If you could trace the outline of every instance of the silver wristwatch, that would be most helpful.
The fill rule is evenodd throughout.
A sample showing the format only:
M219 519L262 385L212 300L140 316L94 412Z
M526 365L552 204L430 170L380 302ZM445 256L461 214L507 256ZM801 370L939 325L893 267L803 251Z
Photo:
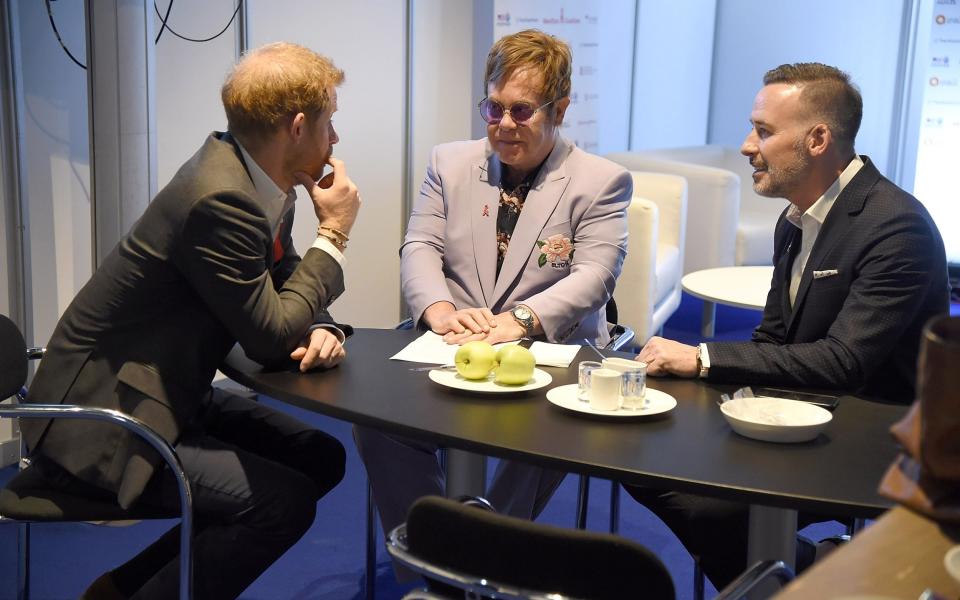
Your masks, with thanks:
M534 324L534 316L531 309L525 305L517 305L517 306L510 311L511 316L525 329L526 336L530 337L532 335Z

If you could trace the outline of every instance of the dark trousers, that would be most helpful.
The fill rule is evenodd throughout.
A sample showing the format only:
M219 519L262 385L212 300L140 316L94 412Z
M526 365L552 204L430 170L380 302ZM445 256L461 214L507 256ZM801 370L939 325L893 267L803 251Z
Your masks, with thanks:
M629 494L659 517L672 531L691 554L698 557L704 573L719 591L747 569L749 505L741 503L690 494L658 490L634 485L623 485ZM831 519L823 516L798 512L798 529L813 523Z
M341 481L345 467L345 450L336 439L285 414L238 395L215 389L205 400L198 419L185 430L175 447L191 484L194 504L194 597L205 599L235 599L308 530L314 521L317 501ZM110 573L114 583L124 597L163 600L178 597L179 573L179 524L136 556ZM138 502L179 514L179 497L176 482L168 468L164 468L147 485ZM61 469L50 483L82 493L109 494L74 478Z

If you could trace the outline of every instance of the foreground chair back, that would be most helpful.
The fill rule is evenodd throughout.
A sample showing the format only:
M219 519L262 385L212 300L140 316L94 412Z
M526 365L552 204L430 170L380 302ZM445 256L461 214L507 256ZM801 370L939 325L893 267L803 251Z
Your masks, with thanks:
M587 531L562 529L501 515L439 497L426 497L417 501L410 510L407 523L391 532L387 548L394 558L431 581L429 592L440 598L571 599L618 599L640 596L654 600L674 598L673 582L661 561L643 546L617 536ZM422 597L422 590L408 597Z
M27 458L21 461L22 469L0 491L0 522L15 522L20 524L20 540L18 574L18 599L25 600L30 596L29 551L29 523L37 522L129 521L156 518L175 518L176 514L145 507L135 507L130 510L123 509L112 499L81 497L50 488L42 474L43 460L32 463ZM181 503L180 578L179 598L188 600L192 595L192 498L189 483L174 449L158 434L139 420L115 410L69 405L18 404L0 404L0 418L64 418L108 421L125 428L144 439L163 457L178 482ZM42 351L28 350L19 329L6 316L0 315L0 399L15 397L18 402L24 401L28 357L41 357Z

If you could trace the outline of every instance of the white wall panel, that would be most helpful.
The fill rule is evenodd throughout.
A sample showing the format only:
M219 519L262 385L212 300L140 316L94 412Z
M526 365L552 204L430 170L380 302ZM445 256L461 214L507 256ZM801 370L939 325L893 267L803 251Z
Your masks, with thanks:
M215 130L225 131L226 120L220 99L220 89L227 73L236 60L236 38L237 20L216 40L203 43L192 43L178 38L165 30L156 46L157 134L157 170L159 187L166 185L182 164L198 150L209 133ZM220 31L230 19L236 4L235 0L207 0L203 2L175 3L167 22L178 34L195 39L207 38ZM155 31L160 32L160 18L155 17ZM162 11L167 3L160 3Z
M339 91L339 111L333 119L341 142L335 147L334 155L345 161L348 173L360 189L363 201L362 209L351 235L345 268L346 292L330 309L334 317L357 326L389 327L399 320L399 255L403 192L404 110L405 3L388 0L370 0L362 2L316 2L309 0L291 0L281 3L264 0L249 0L250 47L281 40L302 44L330 57L346 74L346 81ZM315 238L316 221L309 201L298 187L298 217L295 224L294 239L298 248L305 249Z
M24 114L21 165L28 212L26 269L28 333L38 344L46 342L62 312L92 273L89 185L89 146L86 72L71 61L59 46L53 33L43 3L32 0L18 0L18 18ZM63 41L81 61L85 60L83 2L57 2L51 4Z
M904 0L875 0L867 4L850 0L807 0L803 2L788 0L722 0L718 5L718 21L710 113L709 142L739 146L748 131L748 120L754 97L762 85L763 73L779 64L817 61L835 66L849 73L862 92L864 100L864 116L856 146L858 153L869 155L881 171L892 174L893 169L888 160L896 96L897 74Z
M474 23L474 3L470 1L428 0L414 0L412 14L413 26L411 103L412 107L412 125L410 129L410 199L415 202L425 175L431 149L436 145L445 142L470 139L472 128L482 122L475 107L479 99L474 92L483 76L482 63L478 65L473 55Z
M714 43L714 32L717 0L679 0L668 2L653 0L640 0L638 4L630 149L637 150L698 145L706 142Z

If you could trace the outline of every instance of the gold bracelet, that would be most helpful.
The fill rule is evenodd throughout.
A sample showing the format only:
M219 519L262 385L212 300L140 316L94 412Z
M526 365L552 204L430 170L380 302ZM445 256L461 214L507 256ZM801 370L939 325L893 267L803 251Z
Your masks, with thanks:
M324 230L325 231L330 233L344 244L349 241L349 237L343 232L338 229L322 225L318 225L318 235L323 235Z
M335 248L342 252L346 249L346 244L342 241L330 235L318 231L318 237L322 237L326 239L333 244Z

